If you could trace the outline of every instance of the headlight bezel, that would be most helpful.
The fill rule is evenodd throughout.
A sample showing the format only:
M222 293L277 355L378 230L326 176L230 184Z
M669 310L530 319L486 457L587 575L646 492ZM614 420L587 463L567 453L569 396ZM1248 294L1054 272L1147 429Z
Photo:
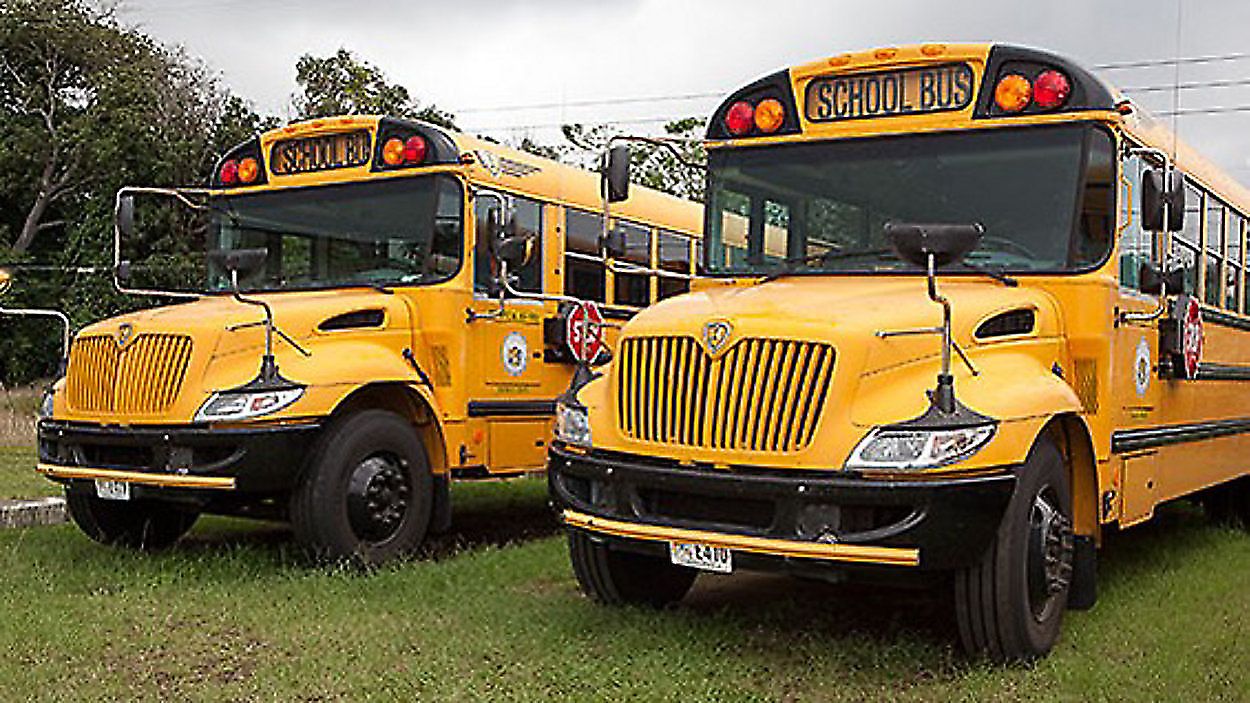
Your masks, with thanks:
M194 418L194 422L239 422L271 415L287 408L305 396L306 387L300 386L292 387L252 390L243 390L239 389L214 392L197 410ZM269 396L274 401L261 407L257 407L257 402ZM235 403L234 407L227 405L225 411L213 406Z
M997 434L998 422L949 427L887 426L874 427L855 446L845 464L846 469L865 472L882 471L918 471L949 466L968 459L983 450ZM915 451L910 459L905 455L892 459L880 459L871 457L874 450L880 451L884 443L889 441L910 443Z
M561 400L556 403L556 415L554 425L554 434L555 438L565 444L589 448L593 446L593 436L590 424L588 408L576 401Z

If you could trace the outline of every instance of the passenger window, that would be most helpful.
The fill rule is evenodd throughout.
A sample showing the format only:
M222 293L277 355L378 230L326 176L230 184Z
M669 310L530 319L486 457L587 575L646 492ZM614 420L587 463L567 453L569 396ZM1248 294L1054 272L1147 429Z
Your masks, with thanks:
M1198 263L1201 220L1204 212L1203 192L1186 180L1186 215L1183 229L1173 234L1172 256L1176 266L1182 267L1185 284L1185 292L1196 293L1198 289Z
M506 196L511 202L509 221L504 223L505 236L528 236L534 239L531 259L518 271L509 271L513 287L523 292L542 292L543 260L543 248L542 203L521 197ZM497 262L491 257L487 238L479 235L475 246L474 289L478 292L490 292L495 290L496 270ZM486 208L479 208L477 224L479 233L484 232Z
M1228 220L1227 235L1227 247L1225 285L1225 308L1234 311L1240 311L1241 292L1243 284L1244 261L1243 260L1245 227L1244 218L1239 214L1230 212Z
M1122 223L1119 241L1119 279L1122 286L1136 290L1140 285L1139 277L1141 266L1152 261L1152 252L1153 234L1142 229L1140 202L1142 172L1148 165L1138 156L1132 156L1124 160L1122 167L1120 222Z
M566 295L589 301L605 303L606 281L606 267L600 254L599 241L602 234L602 216L574 210L566 210L566 250L564 264L564 291Z
M1204 303L1219 307L1223 301L1222 289L1225 236L1224 207L1213 197L1208 195L1207 199L1205 240L1206 248L1206 265L1204 287Z
M1112 228L1114 203L1113 175L1114 171L1114 161L1112 141L1102 131L1094 130L1087 136L1088 144L1084 188L1079 222L1080 234L1073 243L1069 258L1072 268L1084 268L1096 265L1104 261L1113 242Z
M659 230L657 243L658 267L661 271L688 276L691 272L690 240L684 236L671 232ZM680 278L662 275L659 279L659 291L658 298L663 299L689 291L689 278Z
M625 273L614 271L614 304L645 308L650 302L650 283L651 275L646 273ZM651 231L649 227L627 222L617 222L615 230L624 234L626 255L620 261L639 267L647 269L651 268Z

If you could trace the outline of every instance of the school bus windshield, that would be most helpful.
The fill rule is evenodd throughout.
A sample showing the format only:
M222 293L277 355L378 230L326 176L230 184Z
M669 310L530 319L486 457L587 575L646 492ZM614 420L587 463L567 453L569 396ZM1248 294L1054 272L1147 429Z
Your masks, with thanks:
M268 253L264 267L240 278L240 287L250 290L271 290L359 285L424 285L449 279L459 270L463 253L463 193L457 180L444 174L226 196L211 201L210 246L222 250L264 248ZM229 274L209 264L209 290L227 290L230 286Z
M1111 248L1112 144L1108 132L1085 124L834 141L759 148L721 148L709 154L709 202L706 231L707 269L709 274L756 275L787 271L802 273L896 273L916 270L896 257L884 236L883 225L890 221L961 223L980 223L986 231L977 249L966 260L974 266L1017 272L1054 272L1086 269L1105 260Z

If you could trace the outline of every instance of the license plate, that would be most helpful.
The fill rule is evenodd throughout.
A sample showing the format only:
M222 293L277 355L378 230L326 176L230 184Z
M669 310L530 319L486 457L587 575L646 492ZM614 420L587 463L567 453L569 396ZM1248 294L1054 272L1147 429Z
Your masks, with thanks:
M920 114L963 109L972 102L974 77L971 67L965 64L949 64L938 66L834 76L814 79L806 90L805 104L808 120L814 122L827 122L908 114Z
M97 479L95 483L96 494L100 499L125 501L130 500L130 484L122 481L101 480Z
M726 548L694 543L669 542L671 563L717 573L732 573L732 552Z

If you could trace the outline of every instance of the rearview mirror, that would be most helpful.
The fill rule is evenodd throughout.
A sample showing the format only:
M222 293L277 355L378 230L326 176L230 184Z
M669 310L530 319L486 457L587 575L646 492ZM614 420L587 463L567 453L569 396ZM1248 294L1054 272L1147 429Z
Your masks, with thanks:
M959 261L975 248L984 233L984 228L978 223L969 224L907 223L887 222L884 226L884 232L891 245L903 260L917 267L927 267L931 254L935 268L940 268Z
M609 150L602 174L602 187L610 204L626 200L629 196L629 186L631 153L628 145L619 145L613 147Z
M232 283L237 282L237 278L254 272L263 266L268 257L268 249L263 248L247 249L215 250L209 252L208 257L209 261L219 266L232 274Z
M1152 232L1165 231L1175 232L1183 230L1186 202L1183 176L1177 171L1169 171L1166 185L1163 172L1155 169L1149 169L1142 174L1140 205L1143 230ZM1167 208L1167 222L1164 221L1164 212Z
M118 281L126 282L130 280L132 273L132 265L130 261L126 260L118 263L115 267L114 272L115 276Z
M1148 262L1142 262L1139 271L1139 289L1144 293L1154 295L1162 294L1164 284L1169 293L1184 293L1184 269L1176 269L1165 273L1159 268Z
M615 259L622 259L626 256L627 250L627 244L624 231L618 229L614 229L608 232L601 243L601 247L606 256Z
M519 235L510 237L505 237L498 241L496 249L496 255L499 260L507 264L508 268L514 272L525 266L532 257L535 239L531 236Z
M126 194L119 197L115 217L116 227L121 234L128 237L133 234L135 213L134 200L133 195Z

